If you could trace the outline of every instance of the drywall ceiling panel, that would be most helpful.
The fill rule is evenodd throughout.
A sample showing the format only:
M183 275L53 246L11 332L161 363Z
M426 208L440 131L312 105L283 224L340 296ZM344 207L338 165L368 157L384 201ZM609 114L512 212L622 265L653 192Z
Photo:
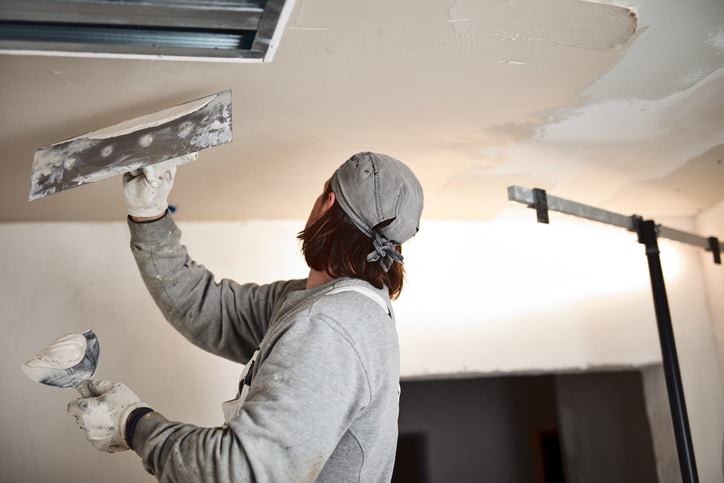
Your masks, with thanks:
M424 218L435 220L487 220L519 208L507 201L508 185L542 188L557 196L624 214L693 216L723 200L724 90L724 3L720 0L634 0L627 2L568 0L307 0L294 2L273 62L212 62L0 54L0 145L3 149L0 182L0 222L120 220L125 214L119 178L104 180L28 203L33 152L41 147L229 88L233 93L234 142L208 150L179 170L171 197L179 220L305 219L311 204L334 169L356 151L371 150L390 154L411 165L426 190Z

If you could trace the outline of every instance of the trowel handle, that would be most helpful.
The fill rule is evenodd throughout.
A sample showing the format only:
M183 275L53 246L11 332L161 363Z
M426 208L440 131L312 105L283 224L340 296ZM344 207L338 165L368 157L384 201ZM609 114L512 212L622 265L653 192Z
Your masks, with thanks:
M178 166L189 163L195 161L198 157L199 152L197 152L187 154L174 158L170 161L173 165Z
M74 387L79 392L81 396L85 398L94 397L99 396L91 389L91 385L92 379L86 379Z
M146 166L129 171L132 176L137 176L143 172L143 169L152 166L159 164L164 163L169 166L178 166L189 163L196 160L198 156L198 152L194 152L169 159L155 163L147 164Z

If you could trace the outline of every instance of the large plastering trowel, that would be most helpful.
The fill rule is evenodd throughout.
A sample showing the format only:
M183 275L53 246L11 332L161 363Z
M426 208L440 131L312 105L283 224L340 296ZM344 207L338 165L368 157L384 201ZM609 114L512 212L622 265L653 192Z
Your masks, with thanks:
M231 90L226 90L219 93L127 121L39 149L35 152L31 178L30 201L55 193L171 159L178 159L182 163L195 159L191 154L207 148L231 142L232 138L231 118L232 108Z
M99 357L99 343L96 335L91 329L81 334L68 334L58 338L39 352L36 356L21 366L24 373L32 380L49 386L65 388L76 388L85 398L93 395L86 383L91 380L97 368Z

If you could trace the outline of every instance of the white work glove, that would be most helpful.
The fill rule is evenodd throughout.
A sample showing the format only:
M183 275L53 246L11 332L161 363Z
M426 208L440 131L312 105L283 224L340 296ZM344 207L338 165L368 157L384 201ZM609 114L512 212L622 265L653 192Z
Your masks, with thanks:
M96 395L91 397L81 397L70 402L68 406L68 414L75 416L76 424L86 432L87 439L97 450L111 453L125 451L129 448L124 438L127 419L134 410L148 405L140 402L139 397L123 384L106 381L95 382L88 380L85 388L77 388L84 394L92 393Z
M129 215L141 218L150 218L163 215L168 207L168 196L172 188L177 165L192 161L197 157L198 153L193 153L144 167L140 170L135 170L125 173L123 179L123 189L126 200Z

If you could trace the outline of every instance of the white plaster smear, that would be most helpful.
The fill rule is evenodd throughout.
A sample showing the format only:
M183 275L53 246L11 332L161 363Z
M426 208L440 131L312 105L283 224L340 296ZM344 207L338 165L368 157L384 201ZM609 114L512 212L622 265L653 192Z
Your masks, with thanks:
M691 87L724 65L722 53L724 46L724 3L720 0L690 0L683 2L676 0L634 0L638 17L639 33L622 60L584 92L592 103L633 98L653 100L663 98Z
M500 31L493 35L503 41L521 41L531 43L543 42L584 49L605 49L618 48L624 45L632 38L637 28L637 12L631 7L607 2L572 0L556 0L551 7L542 9L535 7L537 2L523 1L507 3L502 7L510 18L515 18L518 24L508 30ZM448 11L449 22L453 27L457 35L474 36L477 24L482 22L487 15L486 9L490 7L476 0L457 0Z
M139 130L157 126L168 122L190 113L202 109L217 96L216 94L207 97L186 103L177 106L122 122L112 126L91 132L73 139L85 138L94 139L105 139L131 133Z
M201 109L211 102L219 94L215 94L210 96L152 113L141 116L104 128L50 145L37 152L42 156L48 148L73 141L82 141L88 139L108 139L114 137L132 133L144 129L161 125L190 113ZM143 146L151 145L152 139L145 138L142 140ZM48 164L54 162L47 159L42 159L42 164ZM80 148L75 147L76 151Z
M618 64L582 92L588 102L582 108L562 108L551 115L548 124L540 128L528 142L502 147L496 155L501 161L489 174L518 176L536 173L538 184L594 205L608 200L631 182L661 179L724 142L724 119L720 94L724 80L724 3L718 0L693 0L691 5L666 0L654 1L636 1L640 31L630 44L626 55ZM699 35L682 37L677 31L690 31L682 27L699 21L705 27Z
M69 334L60 337L42 350L32 359L21 366L24 373L33 381L38 382L45 380L48 374L58 370L68 369L80 363L85 355L87 345L87 341L84 335L80 334Z
M102 180L112 176L118 175L134 171L146 166L142 161L136 163L126 164L119 166L109 166L100 171L86 175L73 177L72 181L78 185L85 184ZM166 161L162 161L162 163L167 163L168 166L179 166L196 160L198 156L198 152L195 152L170 159Z
M710 129L709 135L697 137L698 141L686 137L685 142L669 142L662 145L661 140L674 140L687 134L688 114L692 106L710 97L699 93L717 89L724 83L724 67L687 89L658 100L638 99L623 99L596 104L571 113L569 118L548 125L537 134L536 141L551 147L556 146L562 152L575 152L583 146L609 145L609 150L605 151L610 157L610 149L616 145L621 146L620 160L630 156L637 156L640 170L646 173L650 180L666 175L708 149L724 142L724 132L721 128L723 117L716 121L715 106L711 106L712 122L707 125L702 124L700 129ZM631 153L626 146L648 139L651 143L651 150L645 157L640 153ZM615 167L616 161L609 159L600 159L602 163ZM589 149L588 159L596 160L595 149ZM707 108L703 105L700 112L707 112ZM650 156L658 151L659 156ZM670 122L661 122L665 118ZM666 152L659 152L663 148Z
M708 37L708 44L713 47L715 47L723 51L724 51L724 30L720 30L722 31L714 32L710 33Z
M607 204L622 188L628 186L633 180L642 182L664 178L693 159L724 143L724 118L721 114L721 103L703 106L724 83L724 68L687 90L656 101L643 99L611 101L586 107L568 114L568 118L546 125L527 143L522 143L502 149L498 156L505 160L485 173L520 178L530 173L536 173L536 184L570 199L593 205ZM695 132L689 128L692 112L703 114L709 122L698 119ZM693 208L682 204L676 213L685 213ZM648 143L648 150L638 149L639 143ZM547 166L544 172L540 166Z

